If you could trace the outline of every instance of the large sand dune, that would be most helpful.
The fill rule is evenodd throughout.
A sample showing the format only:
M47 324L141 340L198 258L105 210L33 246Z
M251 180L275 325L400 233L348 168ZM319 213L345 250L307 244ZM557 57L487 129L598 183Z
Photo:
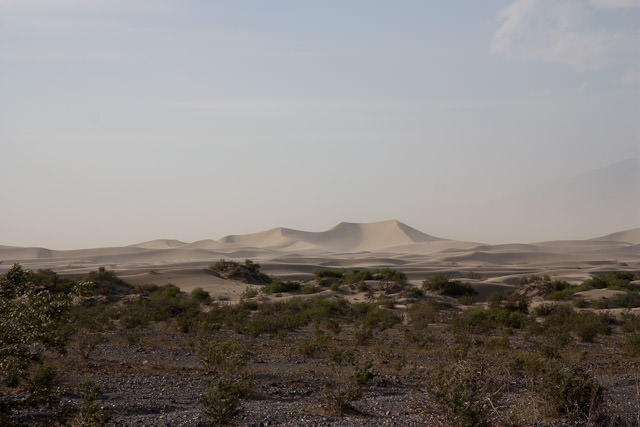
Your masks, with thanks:
M243 260L248 257L261 263L266 273L289 279L307 279L314 270L323 268L346 269L394 268L405 272L413 283L419 283L430 275L442 273L461 278L483 276L482 280L473 279L476 289L495 289L512 286L519 277L528 274L548 274L552 277L572 281L587 278L590 274L623 269L640 272L640 228L623 231L588 240L552 241L526 244L518 243L494 245L437 238L395 220L370 223L340 223L325 231L315 232L278 228L251 234L226 236L218 240L207 239L189 243L168 239L159 239L128 246L59 251L45 248L0 246L0 271L5 271L14 263L20 263L31 269L50 268L62 274L80 276L101 266L114 270L134 284L154 282L158 284L173 283L187 290L200 286L217 295L236 298L247 285L221 279L211 275L208 269L210 264L221 258Z

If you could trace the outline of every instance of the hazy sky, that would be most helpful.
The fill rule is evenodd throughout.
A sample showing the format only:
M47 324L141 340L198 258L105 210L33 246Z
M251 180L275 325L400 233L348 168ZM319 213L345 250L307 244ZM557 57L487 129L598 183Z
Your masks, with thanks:
M369 221L396 218L431 234L491 241L494 229L475 229L472 223L451 219L446 210L462 204L484 203L539 184L640 156L640 0L388 1L1 0L0 5L0 244L70 248L129 244L158 237L190 241L281 226L320 231L340 221ZM512 240L529 238L523 230L510 230Z

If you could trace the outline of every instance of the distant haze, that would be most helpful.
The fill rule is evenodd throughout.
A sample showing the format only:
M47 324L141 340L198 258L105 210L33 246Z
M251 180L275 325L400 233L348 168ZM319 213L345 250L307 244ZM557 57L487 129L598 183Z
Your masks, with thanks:
M253 1L241 2L82 0L4 0L0 6L0 244L61 249L125 245L160 238L194 241L281 227L322 232L340 222L370 222L395 218L435 237L491 243L590 238L640 226L640 3L636 1L579 0L424 2Z

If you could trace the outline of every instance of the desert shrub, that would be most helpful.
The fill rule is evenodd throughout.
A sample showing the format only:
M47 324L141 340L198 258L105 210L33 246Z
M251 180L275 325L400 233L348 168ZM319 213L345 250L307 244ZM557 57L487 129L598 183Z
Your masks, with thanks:
M369 288L365 282L360 282L356 285L356 289L360 292L365 292L369 290Z
M282 335L307 325L312 322L321 325L326 325L331 321L346 319L350 316L350 304L342 298L316 298L303 300L297 297L285 302L269 302L260 304L258 310L246 323L246 330L255 336L265 333L272 335Z
M198 346L198 352L201 361L209 373L219 376L225 375L228 376L239 373L247 364L251 356L251 352L246 349L244 344L239 339L231 338L216 338L212 339L205 339L201 340Z
M32 272L31 280L36 287L43 287L50 291L55 293L58 292L67 293L72 292L76 284L76 281L68 278L60 277L57 273L50 269L39 269L34 273Z
M352 304L352 310L355 317L363 326L381 331L392 327L396 324L401 322L401 317L396 313L388 309L380 307L377 304L371 303L360 302Z
M600 298L602 299L594 300L591 302L591 306L596 309L607 309L609 306L608 299L604 297Z
M475 295L477 293L469 283L464 283L460 281L456 280L451 281L446 275L437 275L423 281L423 289L437 292L442 295L453 297L459 297L467 295Z
M320 270L316 270L312 273L316 279L331 278L335 278L339 279L343 278L344 274L342 271L338 271L326 269L322 269Z
M356 362L357 358L356 352L352 350L334 349L329 356L329 371L323 383L323 395L325 403L325 407L331 415L338 416L343 416L346 410L352 409L351 403L361 399L363 394L362 387L376 375L371 370L372 365L371 362L365 362L364 366L360 367Z
M545 377L541 389L543 397L547 403L548 410L551 415L562 416L579 421L593 421L598 417L598 412L604 401L604 389L593 376L578 366L572 366L566 371L551 370Z
M351 271L345 272L341 281L344 284L353 284L361 282L368 280L372 280L374 278L372 273L368 271L352 270Z
M621 344L620 342L620 347L627 356L633 357L637 357L640 353L640 334L632 334L634 335L627 336Z
M385 269L380 269L375 271L373 277L374 279L383 281L388 282L392 282L402 287L407 284L407 276L403 273L399 271L387 268L383 268Z
M208 387L205 394L201 395L199 400L203 408L203 413L213 425L222 426L228 424L231 420L242 412L242 408L240 399L246 396L248 389L247 384L243 381L238 381L231 379L218 379L216 380L208 380Z
M73 425L79 427L103 426L109 421L110 417L109 411L106 410L99 405L99 400L102 395L102 391L100 385L89 381L87 381L82 384L82 403Z
M424 293L422 289L415 287L410 287L406 290L405 295L407 298L416 299L424 296Z
M552 286L555 292L556 291L562 291L568 288L570 288L571 285L568 282L559 280L556 280L552 282Z
M531 275L529 276L525 276L521 277L518 281L518 285L524 285L539 282L543 282L545 278L549 279L547 275L547 277L544 278L537 275Z
M607 315L598 314L590 312L581 312L579 313L574 313L569 320L570 321L569 328L584 342L591 342L599 334L607 335L611 333L611 328L612 318Z
M458 298L458 303L460 303L462 305L468 306L473 305L474 301L474 297L471 295L465 295L463 296Z
M624 294L615 294L614 300L616 304L622 307L631 308L640 307L640 296L634 293L628 292Z
M577 289L571 288L564 288L566 289L559 290L552 292L545 296L545 300L560 301L569 300L577 291Z
M526 314L529 312L529 302L526 296L514 293L510 293L503 301L503 309L514 312L518 312Z
M259 264L247 259L243 264L233 261L229 261L221 258L220 260L211 265L210 264L210 269L218 275L228 279L242 281L246 283L259 284L268 284L273 280L268 276L260 271L261 266Z
M227 272L231 271L236 270L241 266L238 262L226 260L224 259L220 259L210 266L210 267L213 271L220 272Z
M311 284L307 284L309 285L302 286L299 291L303 294L312 294L320 292L320 290L318 287Z
M138 294L147 295L147 296L159 290L159 286L155 284L151 283L150 284L146 284L135 287L135 292Z
M48 405L50 419L62 419L72 415L68 405L60 403L61 389L54 386L55 368L44 365L34 371L31 367L43 358L45 351L63 353L69 336L66 332L73 297L89 290L92 284L84 282L79 283L69 292L52 292L46 289L39 289L32 281L33 274L16 264L0 277L0 380L4 388L0 406L0 424L9 424L15 421L13 416L15 409ZM26 392L17 390L26 382Z
M488 277L484 274L479 273L474 271L470 271L465 274L466 278L471 279L479 280L483 280L487 278Z
M320 357L325 355L329 348L331 341L331 337L323 331L319 329L315 329L313 338L309 338L302 342L299 347L299 351L304 358L315 358Z
M265 293L270 294L274 293L291 292L300 291L300 284L296 282L288 281L274 280L268 285L261 289Z
M528 318L521 313L517 311L501 310L493 310L489 310L490 318L502 326L510 328L518 329L524 326Z
M197 288L193 289L190 295L191 295L192 300L199 304L209 304L211 301L211 297L209 293L201 288Z
M86 282L90 282L94 284L92 288L94 293L110 297L117 298L119 294L128 294L134 292L134 287L125 281L121 279L112 271L107 271L104 267L100 267L97 271L93 271L87 274L82 280Z
M488 373L486 364L479 362L460 361L453 368L441 369L431 378L427 386L428 393L432 396L436 404L441 410L448 424L454 426L483 426L490 425L490 412L492 408L492 402L499 398L502 386L498 381L498 377Z
M574 307L579 308L583 308L586 306L586 302L584 298L580 297L576 298L575 298L571 301Z
M640 331L640 315L633 313L627 313L623 312L621 315L621 326L624 332L635 332Z
M531 322L530 332L551 337L555 337L559 343L567 343L570 339L569 333L573 333L579 337L582 341L589 342L593 340L598 334L610 334L613 320L608 314L598 314L591 312L576 312L569 304L557 304L553 305L541 305L535 308L537 314L546 316L541 323Z
M407 312L409 319L409 323L413 328L420 329L426 329L430 323L434 323L438 319L440 311L445 307L444 304L434 300L426 300L411 304L408 308Z
M332 283L329 287L330 290L336 292L340 291L340 283L336 282L337 283Z
M259 291L255 288L246 287L244 291L242 292L241 296L241 300L253 298L259 295Z
M533 353L529 352L517 352L511 359L509 363L509 369L513 375L519 375L524 374L530 377L535 378L543 372L545 367L545 361Z

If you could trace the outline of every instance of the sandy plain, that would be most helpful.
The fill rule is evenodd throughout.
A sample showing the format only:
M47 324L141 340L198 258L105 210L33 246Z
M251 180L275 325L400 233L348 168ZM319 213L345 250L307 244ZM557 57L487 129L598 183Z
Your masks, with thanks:
M416 286L429 276L440 273L469 281L479 293L479 300L495 291L511 288L522 275L538 274L576 284L598 273L613 271L637 271L640 267L640 227L584 240L554 241L489 245L478 242L458 241L432 236L396 220L389 220L372 223L341 223L325 231L315 232L278 228L252 234L227 236L217 240L202 240L190 243L167 239L160 239L119 247L67 250L56 250L34 247L0 246L0 272L4 272L16 262L30 269L51 269L62 275L78 277L103 266L134 285L153 283L160 285L173 283L187 292L199 286L215 297L237 301L247 284L223 279L211 273L209 266L219 259L240 260L249 259L260 263L264 272L283 279L300 280L310 278L313 271L319 269L364 269L391 268L403 271Z

